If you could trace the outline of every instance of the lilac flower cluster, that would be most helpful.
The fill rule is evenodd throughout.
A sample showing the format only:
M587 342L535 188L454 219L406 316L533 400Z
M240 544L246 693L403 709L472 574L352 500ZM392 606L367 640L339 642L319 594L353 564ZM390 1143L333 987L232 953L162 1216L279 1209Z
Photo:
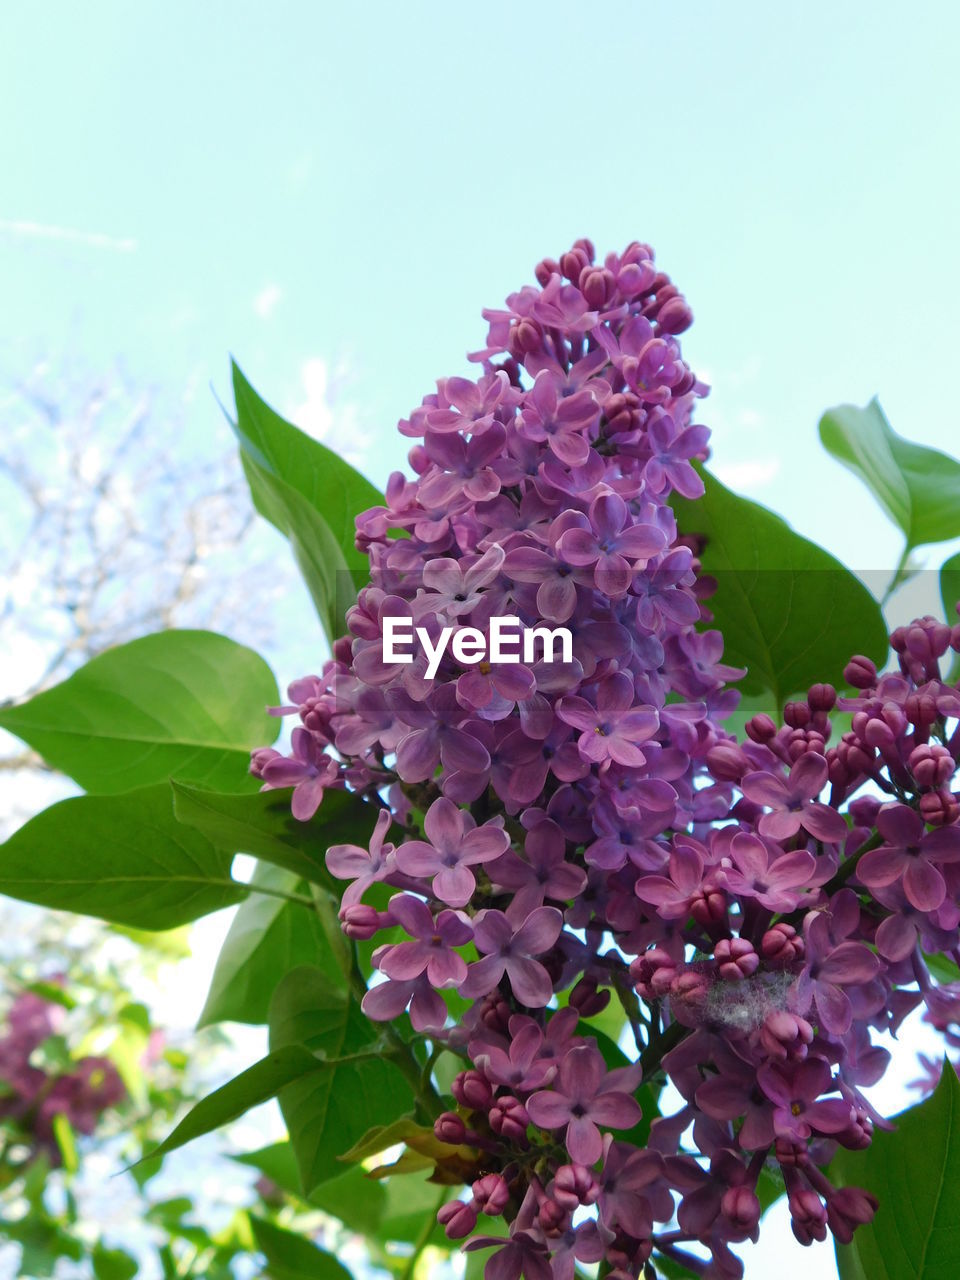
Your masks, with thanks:
M6 1031L0 1038L0 1124L12 1125L18 1139L43 1152L53 1167L61 1164L61 1155L54 1129L55 1116L63 1115L77 1133L92 1134L100 1115L124 1099L126 1091L114 1065L107 1059L96 1056L85 1056L72 1063L69 1070L54 1070L36 1062L35 1054L44 1043L61 1030L65 1010L58 1004L28 991L16 997L9 1011Z
M640 243L597 264L591 243L579 240L560 260L540 263L536 280L492 312L478 379L447 378L402 422L416 479L391 476L384 506L361 514L356 531L372 572L321 675L295 682L285 711L300 718L289 757L267 748L254 754L253 769L267 787L293 787L293 813L309 819L327 788L348 788L383 806L369 847L333 846L326 866L346 883L340 921L353 940L399 930L373 953L380 976L362 1002L369 1018L387 1021L408 1010L414 1029L467 1060L452 1086L456 1107L436 1120L436 1136L477 1157L471 1198L448 1202L439 1215L451 1239L469 1236L481 1214L506 1218L504 1235L473 1237L466 1249L496 1245L487 1280L572 1280L576 1261L603 1262L617 1280L638 1276L655 1251L708 1278L743 1275L731 1245L758 1237L760 1177L782 1179L798 1240L846 1239L877 1207L866 1192L832 1186L822 1169L837 1146L865 1148L880 1118L861 1092L883 1074L889 1054L875 1042L922 1002L935 1026L957 1030L960 988L935 983L923 954L957 955L960 938L960 803L950 789L960 751L960 694L942 679L939 659L960 646L960 631L923 619L893 634L900 672L883 676L863 657L848 666L849 698L824 683L786 707L782 725L757 715L740 743L722 727L739 701L717 631L699 629L709 591L690 542L679 537L669 497L698 498L709 432L692 420L703 387L683 362L676 336L692 322L687 303ZM434 637L444 625L486 626L499 615L570 627L574 661L457 668L447 657L431 682L423 660L400 666L383 661L383 618L408 617ZM637 1048L618 1062L590 1022L613 998L621 1003ZM643 1115L636 1097L642 1076L656 1086L666 1073L683 1100L675 1115ZM833 709L852 713L852 728L830 746ZM451 992L471 1003L454 1026Z

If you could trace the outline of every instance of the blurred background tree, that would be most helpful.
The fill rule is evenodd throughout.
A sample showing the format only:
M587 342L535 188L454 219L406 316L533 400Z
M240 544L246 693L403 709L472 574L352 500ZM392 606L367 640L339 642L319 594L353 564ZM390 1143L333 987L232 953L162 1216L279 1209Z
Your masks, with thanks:
M256 1274L260 1255L281 1275L318 1233L342 1230L330 1216L300 1202L254 1166L227 1165L222 1142L214 1138L181 1162L137 1164L191 1104L244 1065L244 1053L224 1031L170 1019L192 949L189 929L148 935L3 900L0 921L0 1277L240 1277ZM294 578L285 558L274 559L272 531L254 517L230 432L211 397L203 439L190 432L191 387L180 397L133 381L119 364L99 373L53 359L39 361L23 376L8 376L1 392L0 519L0 700L21 700L57 683L105 649L145 633L172 627L202 627L223 632L268 650ZM76 789L8 735L0 733L0 838L33 813ZM268 1161L277 1177L281 1168L275 1150Z

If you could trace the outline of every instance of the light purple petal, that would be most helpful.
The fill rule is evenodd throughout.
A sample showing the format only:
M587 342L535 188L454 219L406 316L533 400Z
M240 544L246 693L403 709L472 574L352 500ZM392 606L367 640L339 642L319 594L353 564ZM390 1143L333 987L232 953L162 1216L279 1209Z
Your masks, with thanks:
M527 955L538 955L549 950L557 942L563 923L562 914L556 908L543 906L533 911L516 933L515 944L517 951Z
M547 971L538 961L525 957L511 957L506 960L506 968L512 989L519 1002L529 1008L545 1008L553 995L553 983Z

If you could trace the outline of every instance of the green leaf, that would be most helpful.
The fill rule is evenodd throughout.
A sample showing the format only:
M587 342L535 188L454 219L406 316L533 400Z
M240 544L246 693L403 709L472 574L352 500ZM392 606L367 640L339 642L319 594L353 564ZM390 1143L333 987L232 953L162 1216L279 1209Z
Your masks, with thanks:
M947 623L952 626L956 625L958 620L957 606L960 601L960 552L946 560L940 568L940 591ZM960 506L960 494L956 499Z
M930 954L924 953L924 959L930 971L939 983L952 983L960 981L960 969L950 957L942 953L934 953Z
M827 451L861 479L890 518L904 532L907 551L919 545L943 541L960 536L960 462L942 452L908 441L893 431L875 397L867 406L840 405L827 411L820 420L820 439Z
M238 1162L257 1169L284 1191L339 1219L350 1229L366 1235L377 1235L388 1197L383 1186L369 1179L362 1168L352 1168L324 1182L307 1197L303 1193L295 1155L288 1140L233 1158Z
M719 589L706 603L724 640L723 661L748 670L736 687L749 696L769 692L779 707L790 696L821 680L842 683L842 672L852 653L860 652L881 662L887 651L887 630L879 607L863 584L829 553L794 532L781 518L760 505L734 494L708 473L702 472L707 492L697 501L675 498L673 503L681 533L704 536L703 568L717 579Z
M270 1012L270 1045L275 1051L289 1045L304 1045L330 1060L309 1076L285 1087L278 1097L298 1163L304 1192L308 1197L320 1184L343 1171L337 1160L374 1126L386 1125L413 1108L413 1096L407 1081L390 1059L375 1055L341 1064L333 1060L357 1053L375 1042L379 1034L362 1013L358 1004L340 989L332 987L321 969L302 967L288 973L275 991Z
M927 1101L899 1115L895 1132L876 1132L871 1146L863 1152L840 1151L827 1173L837 1185L862 1187L874 1194L881 1204L872 1223L858 1228L850 1246L837 1246L837 1262L841 1280L952 1280L960 1271L960 1232L957 1225L957 1188L960 1184L960 1083L952 1066L946 1061L939 1086Z
M76 1173L79 1167L79 1158L74 1131L67 1114L58 1113L53 1116L52 1123L53 1135L60 1152L63 1168L69 1173Z
M274 1280L351 1280L350 1272L334 1257L319 1248L304 1236L279 1226L267 1219L248 1213L249 1219L258 1250L266 1257L266 1274Z
M93 1250L91 1258L96 1280L132 1280L138 1274L139 1264L132 1255L121 1249L108 1248L98 1244Z
M283 419L259 397L234 362L233 381L238 419L233 425L239 441L244 468L256 509L288 537L331 643L344 632L344 614L370 576L367 557L355 548L355 516L368 508L383 505L384 498L369 481L337 455Z
M195 1105L160 1145L148 1153L145 1158L153 1160L236 1119L250 1109L274 1097L292 1081L316 1071L318 1062L303 1045L290 1044L270 1053Z
M236 913L218 956L208 996L198 1023L199 1027L230 1020L250 1024L265 1024L273 991L284 974L298 965L313 964L321 969L332 985L343 985L344 981L338 960L331 950L322 924L315 911L302 905L253 892ZM252 885L289 894L301 892L303 884L296 875L275 866L259 862L252 878Z
M341 791L326 791L318 814L308 822L297 821L290 812L290 793L288 789L241 796L219 793L175 782L173 786L175 814L179 821L197 829L220 847L236 853L248 853L283 868L302 878L334 890L339 899L343 886L329 875L323 862L326 849L337 843L368 844L377 816L377 810L352 793Z
M80 796L58 802L27 822L0 847L0 893L48 907L95 916L111 922L155 931L172 928L243 900L249 889L229 878L233 855L219 850L200 833L175 821L168 784L164 784L114 796Z
M278 722L266 714L265 707L280 700L275 680L266 662L251 650L213 632L180 630L153 634L106 651L59 684L22 704L0 709L0 726L17 735L42 755L49 765L66 773L91 794L114 794L174 777L230 791L250 790L256 783L249 775L249 751L275 739Z
M429 1181L429 1170L389 1178L385 1184L387 1201L379 1233L381 1242L400 1241L413 1243L421 1241L426 1222L433 1223L426 1243L450 1250L451 1244L435 1219L439 1207L456 1192L452 1187L439 1186ZM477 1227L477 1234L500 1234L503 1227L502 1219L493 1224L481 1215Z

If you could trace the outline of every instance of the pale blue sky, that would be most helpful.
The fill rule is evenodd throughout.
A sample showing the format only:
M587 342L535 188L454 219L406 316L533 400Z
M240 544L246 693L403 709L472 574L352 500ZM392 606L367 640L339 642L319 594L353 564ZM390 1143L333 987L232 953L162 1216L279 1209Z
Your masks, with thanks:
M172 390L200 385L189 413L198 440L221 427L207 382L227 396L227 353L232 351L265 397L287 411L308 397L318 361L346 371L330 440L363 432L365 470L380 483L405 450L393 427L439 376L464 369L464 352L483 343L479 311L532 277L533 263L587 233L603 251L646 239L692 303L697 322L683 342L691 364L715 386L701 416L713 427L716 468L735 487L765 501L860 569L893 567L900 545L857 482L820 454L815 425L823 407L878 394L901 433L959 452L953 392L960 276L956 72L960 9L955 3L641 3L344 4L183 2L26 5L22 0L0 10L0 378L18 377L39 354L94 366L121 357L135 375ZM781 1277L832 1274L829 1251L777 1253L783 1234L766 1244Z
M957 5L707 3L490 4L92 3L6 6L0 20L0 281L3 373L40 349L108 359L120 354L149 380L226 384L226 352L233 351L266 396L289 407L302 400L301 369L310 357L348 362L347 400L374 441L367 466L378 481L403 455L394 422L482 339L478 312L530 277L534 261L589 233L602 250L645 238L691 300L697 319L684 347L716 388L702 415L715 429L716 463L811 533L818 529L859 568L895 562L896 536L879 524L868 539L850 517L873 518L868 498L831 464L825 484L814 428L822 407L878 393L899 430L948 448L956 435L950 371L956 362L958 280L955 55L960 29ZM205 395L198 397L195 430L212 430L216 415ZM50 227L114 238L109 244L54 237Z

